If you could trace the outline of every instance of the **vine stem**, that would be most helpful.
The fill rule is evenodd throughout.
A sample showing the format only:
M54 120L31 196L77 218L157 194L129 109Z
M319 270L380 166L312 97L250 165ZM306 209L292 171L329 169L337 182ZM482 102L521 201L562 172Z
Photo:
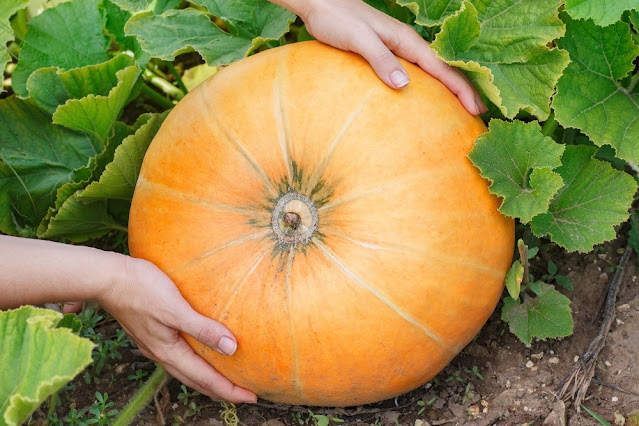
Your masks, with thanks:
M629 84L627 88L628 93L632 93L635 88L639 82L639 72L632 76Z
M141 92L146 96L159 105L166 109L170 109L174 107L173 102L163 96L151 88L144 84L141 84Z
M175 78L179 88L186 94L188 90L185 85L180 74L177 71L175 67L172 62L166 61L167 66L168 68Z
M559 123L556 121L554 111L553 111L545 122L542 127L542 134L545 136L551 136L555 130L558 126Z
M151 84L166 94L166 95L179 100L183 98L185 94L183 91L176 87L165 79L161 77L149 69L147 67L143 72L143 77Z
M167 374L165 369L158 365L155 371L128 403L111 425L114 426L124 426L129 425L136 416L156 394L164 385L169 376Z

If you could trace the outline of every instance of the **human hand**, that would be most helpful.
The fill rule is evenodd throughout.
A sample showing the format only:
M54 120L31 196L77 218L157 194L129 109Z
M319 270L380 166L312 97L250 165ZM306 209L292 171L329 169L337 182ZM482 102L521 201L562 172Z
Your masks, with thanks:
M284 7L297 14L305 23L310 34L320 41L343 50L358 53L368 61L380 79L392 88L399 89L409 84L408 74L395 55L415 64L447 86L459 99L467 111L474 115L487 111L477 90L461 72L438 59L425 40L412 28L359 0L270 0L274 3Z
M234 385L194 352L177 331L182 331L192 336L201 342L223 354L230 355L235 351L237 343L231 332L221 324L195 312L184 299L168 276L151 263L141 259L127 258L123 272L126 278L115 283L97 298L101 306L117 319L124 329L135 342L143 355L162 364L168 373L186 385L214 399L221 399L236 403L243 402L256 402L257 398L255 394L243 388Z

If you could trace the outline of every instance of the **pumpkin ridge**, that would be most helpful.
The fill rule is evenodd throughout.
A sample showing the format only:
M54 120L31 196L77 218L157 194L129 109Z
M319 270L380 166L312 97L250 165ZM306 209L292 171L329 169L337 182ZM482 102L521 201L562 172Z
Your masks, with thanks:
M407 313L404 312L386 296L378 291L372 286L364 281L343 263L338 258L328 247L319 240L314 238L313 241L327 259L337 266L345 275L353 280L362 287L367 290L373 295L410 324L416 327L447 351L449 350L444 343L443 339L434 332Z
M413 248L407 247L406 246L392 245L381 243L358 240L348 237L337 232L331 231L329 227L322 227L322 234L329 236L333 236L339 238L357 245L363 248L375 250L395 251L404 253L408 250L413 251L417 251Z
M158 189L165 195L169 197L172 197L184 202L202 206L214 210L218 210L234 212L248 217L252 217L256 215L261 216L265 216L269 215L268 211L257 208L236 206L222 203L212 203L208 201L191 194L186 194L161 183L151 181L141 176L140 176L136 185L142 187L148 187Z
M301 381L298 345L297 343L296 334L294 331L294 324L291 311L291 300L290 296L291 290L291 273L296 250L295 244L289 249L285 275L285 303L286 315L292 349L293 371L293 376L292 381L299 398L303 400L305 398Z
M361 113L369 101L372 96L374 89L371 89L364 97L364 99L360 105L348 116L343 126L333 140L324 158L318 167L316 167L308 181L306 190L307 196L309 191L313 191L323 175L338 144L343 138L355 120Z
M223 320L227 319L230 312L230 309L236 297L248 279L255 271L258 267L264 258L272 251L272 247L269 246L266 250L262 251L258 257L258 258L249 269L247 273L243 276L235 287L233 291L226 301L224 305L220 307L219 313L212 312L212 316L213 315Z
M168 276L198 263L207 257L217 253L226 248L238 245L267 236L273 232L270 228L260 232L246 236L243 236L234 240L229 241L196 256L187 262L179 266L173 268L167 271Z
M251 166L247 169L254 173L257 178L261 181L265 188L269 190L273 196L278 196L278 190L271 180L262 166L257 162L246 148L231 133L218 119L214 108L210 106L205 96L200 96L201 103L208 111L212 111L211 120L203 120L212 130L214 134L214 127L216 127L221 131L224 136L224 139L234 147Z
M294 177L293 168L293 160L291 154L291 141L286 112L286 109L284 108L283 95L280 82L281 80L281 66L274 80L274 116L276 124L279 145L282 152L283 158L287 173L287 181L290 188L292 186Z

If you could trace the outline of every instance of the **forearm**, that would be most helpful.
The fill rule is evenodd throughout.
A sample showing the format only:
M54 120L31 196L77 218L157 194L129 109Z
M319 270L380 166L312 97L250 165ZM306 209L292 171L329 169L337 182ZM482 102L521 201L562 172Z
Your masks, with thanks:
M106 292L119 276L123 276L126 263L126 256L84 246L74 246L48 241L4 236L0 235L0 309L14 308L26 304L38 304L48 302L62 302L76 300L80 301L97 299Z

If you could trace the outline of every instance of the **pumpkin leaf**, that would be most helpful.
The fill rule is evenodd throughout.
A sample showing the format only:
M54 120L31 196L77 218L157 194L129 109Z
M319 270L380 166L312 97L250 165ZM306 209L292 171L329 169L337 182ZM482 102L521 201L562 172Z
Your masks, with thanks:
M208 65L218 65L231 63L248 55L267 42L277 40L285 34L294 20L295 15L264 0L255 0L249 3L256 5L252 11L246 12L244 8L244 2L228 3L228 8L222 9L215 1L201 2L217 13L231 12L225 21L230 27L231 33L226 32L213 23L208 14L194 9L169 10L159 15L152 12L141 13L133 16L125 26L126 35L136 35L144 50L154 57L166 60L173 60L175 56L193 49L200 53Z
M83 179L76 179L64 184L58 189L55 204L49 208L47 214L40 223L37 229L37 237L42 238L49 236L54 235L50 230L51 222L55 221L61 209L68 199L91 183L99 179L105 168L113 159L116 148L121 144L124 138L130 135L133 131L130 127L120 122L116 122L113 127L110 136L108 137L104 151L89 160L88 164L84 169ZM121 225L114 219L106 221L111 225L115 224L116 228ZM96 238L104 234L104 232L90 235ZM83 241L79 237L76 241Z
M13 97L0 100L0 231L12 235L35 236L35 230L56 198L57 189L69 182L86 179L90 160L105 149L101 143L93 137L52 124L50 116L35 106L33 102Z
M552 170L561 165L561 156L564 150L564 145L557 144L549 137L542 136L541 128L537 122L525 123L519 121L509 122L498 120L492 120L489 125L489 132L480 136L468 157L480 170L482 176L491 182L490 191L503 198L500 211L507 216L520 218L522 222L527 223L538 214L546 212L552 198L563 185L562 177Z
M566 36L559 40L558 44L570 54L571 62L557 84L557 93L553 102L557 120L562 126L576 128L582 131L598 146L608 144L614 148L619 158L639 163L639 93L630 93L622 84L621 80L634 69L634 61L639 54L639 47L633 43L629 26L622 22L602 28L589 21L577 21L565 16L567 28Z
M639 10L639 0L617 0L613 1L601 0L565 0L565 6L566 10L574 19L592 19L594 23L600 26L607 26L619 20L622 13L626 10L634 9Z
M134 134L127 137L119 143L112 156L113 160L103 168L104 172L90 184L78 189L68 196L63 203L54 213L44 228L39 229L39 238L58 238L63 237L75 242L81 242L91 238L96 238L114 230L126 231L128 212L144 155L148 147L168 112L161 114L149 115L147 120Z
M110 42L109 36L104 35L105 17L98 3L102 0L73 0L45 10L39 15L34 17L30 22L18 63L12 77L12 84L14 92L20 96L28 97L27 84L27 79L37 69L54 66L64 69L71 69L101 63L108 59L107 53Z
M123 10L133 13L136 13L148 11L152 11L159 14L167 10L176 8L181 2L181 0L112 0L114 4L115 4Z
M538 237L549 235L552 240L569 251L589 252L597 244L615 238L614 227L627 219L629 215L628 210L638 186L631 176L615 169L608 163L592 158L597 148L584 146L567 146L562 158L562 166L556 169L561 176L565 184L550 204L548 212L535 216L532 221L532 230Z
M140 67L144 67L150 59L150 56L143 50L135 37L126 35L124 29L126 22L130 19L133 14L129 11L122 8L110 0L104 0L102 4L106 14L106 30L112 35L122 51L128 51L133 52L134 56Z
M113 161L107 165L100 178L89 185L79 196L80 200L88 201L100 199L117 199L131 201L144 156L153 138L168 114L167 110L165 113L149 115L149 120L133 134L124 139L115 151Z
M3 0L3 5L0 9L0 48L0 70L4 71L6 65L11 59L8 49L5 48L10 41L14 40L14 32L10 24L10 20L11 16L28 5L29 0ZM3 86L0 86L0 95L4 92Z
M445 20L439 33L431 46L441 59L464 70L473 82L500 110L508 118L513 118L521 110L529 112L540 119L546 119L550 113L550 100L556 83L569 61L567 52L546 47L553 40L563 35L565 27L557 15L561 0L524 1L510 0L497 0L489 2L465 0L457 12Z
M509 297L504 297L501 319L509 324L510 331L518 337L524 344L530 344L533 338L543 339L570 336L573 331L573 323L570 306L570 299L559 292L551 285L539 282L538 293L535 297L525 296L523 301Z
M75 335L69 328L63 327L56 328L63 316L51 310L26 306L19 309L0 312L0 381L0 423L12 426L22 424L35 409L50 395L54 393L91 363L93 343L89 340ZM46 348L47 356L42 356L42 348Z
M441 25L446 18L458 11L461 7L463 0L435 0L431 1L423 0L398 0L397 3L410 9L416 15L415 23L419 25L430 27L432 26Z
M91 134L101 141L105 141L115 121L128 101L140 71L134 60L126 54L121 54L99 65L93 65L62 72L57 68L45 68L35 71L28 80L27 85L30 96L40 107L53 115L53 123L62 125L68 128Z

